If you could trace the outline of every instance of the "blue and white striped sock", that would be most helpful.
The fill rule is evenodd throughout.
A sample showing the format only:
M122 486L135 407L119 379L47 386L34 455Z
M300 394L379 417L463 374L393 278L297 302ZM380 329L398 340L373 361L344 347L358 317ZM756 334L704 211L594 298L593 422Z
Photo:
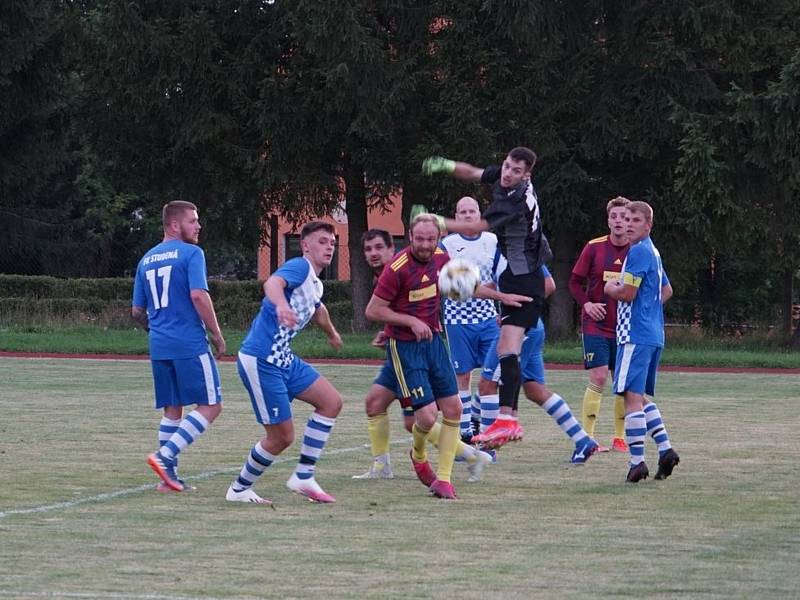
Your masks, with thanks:
M655 403L651 401L644 408L647 432L652 438L656 444L660 455L662 455L671 448L670 440L662 419L660 412Z
M205 432L209 425L209 423L198 410L194 410L183 418L178 428L162 446L160 452L167 459L174 460L180 452L197 439Z
M647 430L646 425L645 413L642 411L631 412L625 415L625 437L629 447L630 455L630 465L635 466L644 461L644 442Z
M166 417L161 418L158 434L159 448L163 447L173 434L178 430L181 420L177 419L173 420ZM175 457L175 466L177 469L177 457Z
M265 450L259 440L251 450L249 455L236 480L233 482L232 487L235 492L240 492L251 487L263 473L275 460L276 456Z
M472 398L470 390L459 390L458 393L462 406L462 412L460 422L460 431L461 435L471 435L472 431L471 426L472 402Z
M481 415L480 431L483 432L496 420L499 414L499 394L492 394L490 395L485 395L480 397Z
M542 407L555 421L562 430L573 442L577 442L589 436L588 435L574 416L569 406L559 395L554 393L548 399L542 406Z
M480 397L477 393L472 395L470 404L471 410L471 422L478 425L473 425L475 430L479 430L479 427L481 419L481 404Z
M316 464L322 452L336 420L335 418L326 417L314 412L310 417L307 423L304 433L300 457L295 473L299 479L304 480L313 478Z

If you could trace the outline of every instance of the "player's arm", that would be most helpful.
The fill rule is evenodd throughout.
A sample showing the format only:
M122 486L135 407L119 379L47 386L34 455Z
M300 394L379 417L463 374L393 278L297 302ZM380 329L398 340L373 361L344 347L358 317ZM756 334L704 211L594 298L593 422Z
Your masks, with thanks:
M522 305L522 303L532 301L531 297L515 294L505 293L497 291L494 287L494 284L481 284L476 290L474 296L481 299L489 299L498 301L506 305L514 307L518 307Z
M662 305L668 301L672 297L673 293L673 289L671 285L668 277L666 271L662 269L661 294L661 299Z
M343 344L342 339L331 320L329 312L324 304L320 304L316 309L312 317L312 321L325 333L329 343L334 349L338 350L342 348Z
M575 300L589 318L595 321L602 321L606 315L606 304L601 302L592 302L588 295L588 291L586 288L588 277L593 259L592 246L587 244L582 251L572 270L568 284L569 291Z
M411 329L418 341L432 339L432 331L428 325L416 317L395 311L390 306L389 301L385 300L374 294L373 294L365 310L365 316L370 320Z
M662 304L666 303L673 295L673 290L672 285L668 283L661 287L661 300Z
M439 156L434 156L424 160L422 166L422 171L424 175L447 174L461 181L473 183L479 183L484 172L483 168L476 167L468 163L450 160Z
M544 279L544 297L547 298L553 294L556 290L556 284L554 278L549 273Z
M226 347L225 341L222 335L221 331L210 295L206 289L192 289L190 292L190 298L197 312L204 324L209 335L209 338L215 350L215 356L220 357L224 354Z
M276 316L279 324L289 328L294 328L297 323L297 315L291 307L286 299L284 290L287 286L287 282L284 278L277 275L271 275L264 284L264 291L266 298L276 307Z
M134 321L147 332L149 329L149 323L147 315L146 308L139 306L133 305L131 309L131 316Z
M634 301L638 293L641 278L636 278L629 273L623 273L624 281L614 280L606 282L604 289L604 293L613 299L630 303Z

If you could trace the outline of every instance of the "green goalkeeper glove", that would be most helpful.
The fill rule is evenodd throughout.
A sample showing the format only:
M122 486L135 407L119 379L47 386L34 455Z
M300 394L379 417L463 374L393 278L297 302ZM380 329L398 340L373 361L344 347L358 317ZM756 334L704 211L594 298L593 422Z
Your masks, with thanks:
M439 156L431 157L424 160L422 166L422 174L430 176L439 173L443 173L451 175L454 173L456 162Z

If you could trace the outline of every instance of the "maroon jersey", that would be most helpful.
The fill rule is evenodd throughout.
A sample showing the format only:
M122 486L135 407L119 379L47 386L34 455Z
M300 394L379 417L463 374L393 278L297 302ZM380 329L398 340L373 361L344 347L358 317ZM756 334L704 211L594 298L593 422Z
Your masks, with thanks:
M611 243L609 236L605 235L589 241L584 247L572 271L569 282L569 290L581 308L587 302L606 304L606 317L601 321L594 321L581 309L581 332L587 335L597 335L609 338L615 338L617 302L604 294L605 282L619 279L621 270L629 248L628 244L617 246Z
M413 316L424 322L435 332L442 331L439 315L440 301L438 290L438 277L440 268L451 259L445 251L437 247L430 261L423 263L414 258L411 249L407 247L395 255L385 267L378 279L374 294L389 303L389 307L396 312ZM388 337L398 340L417 340L410 328L386 324L384 330Z

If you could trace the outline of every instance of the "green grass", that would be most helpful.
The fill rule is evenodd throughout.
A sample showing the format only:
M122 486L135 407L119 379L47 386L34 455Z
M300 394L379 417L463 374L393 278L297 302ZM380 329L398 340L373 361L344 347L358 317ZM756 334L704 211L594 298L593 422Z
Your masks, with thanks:
M363 399L376 368L355 366L319 367L343 394L344 406L318 470L318 481L338 499L335 505L312 505L282 487L297 458L297 443L259 481L255 489L275 501L275 509L226 503L223 494L262 429L254 422L246 395L231 363L220 364L226 408L207 434L182 456L181 474L198 489L186 494L159 494L153 489L154 477L143 461L154 448L159 414L152 409L150 369L146 361L48 360L0 358L0 465L0 597L27 598L406 598L783 598L795 596L800 586L797 558L800 530L796 496L797 466L794 445L800 376L662 373L657 397L681 461L670 480L625 486L626 458L618 453L596 456L582 469L565 466L572 446L540 408L520 404L526 439L503 450L482 483L468 484L463 464L454 468L458 502L440 502L427 496L407 462L408 435L400 429L399 409L392 407L394 481L352 481L351 476L369 466ZM578 409L586 378L580 371L550 372L548 383ZM611 401L604 400L596 434L605 443L611 436ZM299 402L295 407L299 431L308 410ZM648 460L654 468L654 447L648 442Z
M683 332L668 332L671 334L662 357L662 364L703 367L743 367L800 368L800 353L787 350L771 339L749 338L711 338ZM11 326L0 328L0 350L23 352L147 354L147 336L139 329L113 329L87 325L79 327ZM331 349L322 333L313 327L299 334L291 344L298 355L313 358L383 359L383 351L369 346L373 334L343 334L345 346L339 353ZM567 341L546 342L545 361L563 364L580 364L582 353L580 338ZM225 330L228 355L235 356L246 333L239 330Z

